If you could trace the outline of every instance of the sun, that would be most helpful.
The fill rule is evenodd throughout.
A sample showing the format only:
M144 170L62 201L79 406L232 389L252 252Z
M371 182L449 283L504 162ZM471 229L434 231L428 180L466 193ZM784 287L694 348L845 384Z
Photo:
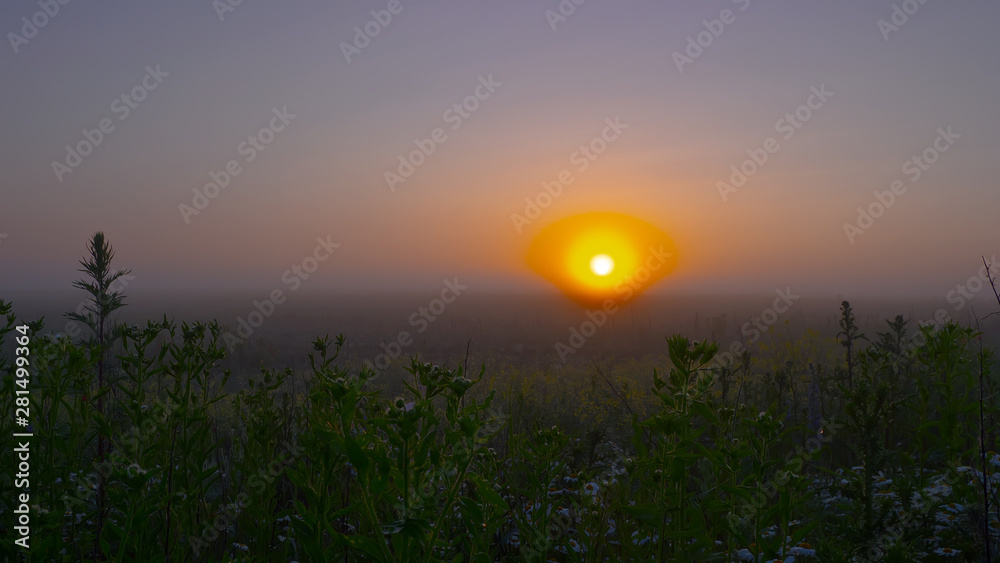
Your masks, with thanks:
M606 254L598 254L591 259L590 264L591 271L596 275L604 277L610 274L614 270L615 264L614 260Z
M529 266L564 292L567 296L588 307L603 306L610 300L620 303L634 298L669 274L677 264L674 246L669 236L658 228L642 220L620 213L594 212L564 218L543 228L532 242L526 257Z

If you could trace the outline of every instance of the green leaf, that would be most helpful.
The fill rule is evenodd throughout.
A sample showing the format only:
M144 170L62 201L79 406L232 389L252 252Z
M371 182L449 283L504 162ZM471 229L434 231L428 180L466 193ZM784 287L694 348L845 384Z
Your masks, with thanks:
M663 506L652 503L635 504L637 505L623 506L622 510L639 520L650 522L662 522L666 512Z
M377 561L385 561L383 550L377 541L382 541L359 535L346 536L346 542L350 547L362 551L372 557Z
M471 530L478 530L484 519L484 514L482 508L474 499L467 497L461 497L458 502L461 506L462 518Z
M701 416L711 424L719 426L720 422L714 411L706 404L698 401L696 401L689 404L689 408L695 413Z
M470 473L468 476L477 486L476 492L487 502L496 508L505 512L509 510L509 505L503 499L482 477L477 474Z
M345 439L346 452L350 461L355 467L360 475L366 474L369 466L369 461L367 456L358 444L353 438L349 437Z
M729 504L719 499L709 499L703 503L703 506L706 511L713 512L727 512L730 508Z

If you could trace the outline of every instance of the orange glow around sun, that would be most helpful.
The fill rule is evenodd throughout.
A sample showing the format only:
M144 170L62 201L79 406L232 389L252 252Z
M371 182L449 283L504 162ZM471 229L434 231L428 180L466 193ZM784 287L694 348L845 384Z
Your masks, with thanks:
M641 220L619 213L593 212L563 219L544 228L535 238L528 251L527 260L530 267L558 287L571 298L588 306L598 305L609 299L619 303L633 298L668 274L676 265L676 250L668 235L652 225Z

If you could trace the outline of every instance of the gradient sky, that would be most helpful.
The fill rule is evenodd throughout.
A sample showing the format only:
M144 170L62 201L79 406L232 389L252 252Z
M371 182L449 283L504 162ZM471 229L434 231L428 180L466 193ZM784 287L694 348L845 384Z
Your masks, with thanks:
M4 117L0 169L0 290L69 287L89 234L103 229L117 250L119 265L134 268L136 288L278 287L282 272L311 253L317 237L330 237L342 245L308 283L310 290L438 287L444 277L458 276L484 288L547 287L524 264L523 255L536 230L565 216L588 211L628 212L670 233L679 248L680 266L660 289L681 292L767 292L790 285L807 294L943 294L975 273L981 256L999 252L1000 50L1000 4L988 2L929 0L886 40L877 22L893 16L893 0L791 1L587 1L553 30L544 12L559 9L558 0L483 2L402 0L402 10L349 64L341 50L387 1L347 2L245 0L221 21L211 0L192 2L70 2L15 53L8 37L0 49L0 107ZM723 200L716 185L770 136L781 146L739 192ZM440 126L449 138L393 193L384 174ZM231 160L241 160L242 172L187 225L178 209ZM899 178L908 189L864 234L849 242L843 226ZM521 234L510 219L566 168L576 180ZM51 165L108 117L116 127L73 172L58 181ZM287 107L296 117L251 164L237 153L241 142L269 123L274 108ZM615 116L629 128L583 173L569 159ZM933 144L938 129L950 127L961 137L914 183L901 171L905 162ZM806 102L812 86L835 93L788 141L775 132L776 121ZM673 57L726 8L736 19L680 73ZM148 64L170 74L125 120L111 110L114 100L142 82ZM489 75L501 84L456 131L443 116ZM21 33L22 19L40 11L36 2L10 1L0 5L0 31Z

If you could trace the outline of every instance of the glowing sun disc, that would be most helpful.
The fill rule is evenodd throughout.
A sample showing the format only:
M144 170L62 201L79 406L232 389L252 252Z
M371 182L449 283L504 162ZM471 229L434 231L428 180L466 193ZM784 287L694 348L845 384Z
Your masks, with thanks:
M531 243L525 257L529 267L560 289L570 298L589 308L607 307L609 303L626 303L670 274L678 263L676 248L668 235L650 223L625 214L612 212L591 212L562 218L542 228Z
M614 269L615 264L613 259L606 254L598 254L591 259L590 264L591 271L598 276L608 276Z

